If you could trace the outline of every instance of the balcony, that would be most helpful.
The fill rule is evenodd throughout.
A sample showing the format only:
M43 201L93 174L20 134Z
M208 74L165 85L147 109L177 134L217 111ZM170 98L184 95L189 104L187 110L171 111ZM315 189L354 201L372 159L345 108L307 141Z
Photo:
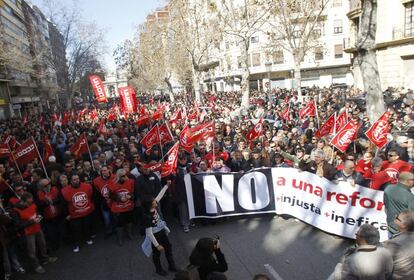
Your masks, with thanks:
M344 52L348 53L352 53L356 52L356 46L355 48L356 40L357 39L351 38L344 38L343 41Z
M362 10L361 9L361 0L350 0L350 9L347 15L349 19L354 19L360 16Z

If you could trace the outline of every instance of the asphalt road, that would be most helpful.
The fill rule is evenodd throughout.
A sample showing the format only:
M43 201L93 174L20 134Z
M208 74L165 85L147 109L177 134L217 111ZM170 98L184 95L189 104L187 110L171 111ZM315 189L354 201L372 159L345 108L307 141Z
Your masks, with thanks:
M265 215L260 217L256 216L222 219L213 224L203 226L199 225L191 229L190 233L185 233L174 222L170 222L171 233L170 240L173 245L174 255L178 267L185 267L188 263L188 257L197 240L201 237L213 237L217 233L220 237L223 252L229 265L229 270L226 274L229 280L251 280L256 273L265 273L272 276L276 280L315 280L326 279L333 269L345 248L353 243L349 240L338 239L317 229L295 220ZM12 279L55 280L108 280L173 279L171 272L168 277L161 277L156 274L151 258L147 258L142 252L140 247L143 237L138 237L134 240L125 242L123 247L118 246L115 237L105 240L98 234L95 244L90 246L84 245L78 254L72 253L70 246L62 247L55 255L59 257L57 263L45 265L46 273L40 276L30 272L23 276L17 275Z

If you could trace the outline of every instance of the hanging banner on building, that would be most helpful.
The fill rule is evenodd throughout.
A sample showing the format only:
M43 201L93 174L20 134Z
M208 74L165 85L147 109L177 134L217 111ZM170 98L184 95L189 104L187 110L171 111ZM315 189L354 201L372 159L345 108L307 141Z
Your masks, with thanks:
M383 192L357 186L355 187L334 184L328 180L307 172L301 172L293 168L262 168L243 174L233 173L215 174L207 173L192 175L187 174L185 178L189 212L190 218L214 218L218 217L265 213L288 214L322 230L330 233L349 238L355 238L355 233L360 226L365 223L370 223L379 229L382 242L387 239L387 226L383 200Z
M130 87L128 86L126 87L122 87L118 89L119 94L120 98L122 111L126 113L130 113L137 112L136 92Z
M100 77L96 75L90 75L89 78L91 84L95 93L97 100L99 103L104 102L108 102L105 91L102 81Z

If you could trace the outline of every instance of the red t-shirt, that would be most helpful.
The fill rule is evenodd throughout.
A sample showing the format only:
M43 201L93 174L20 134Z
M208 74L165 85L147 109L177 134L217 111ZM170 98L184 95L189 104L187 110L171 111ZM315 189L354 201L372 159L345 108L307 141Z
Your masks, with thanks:
M50 204L43 208L43 215L46 220L50 220L59 216L62 212L62 210L60 206L50 205ZM47 197L52 200L56 200L58 198L59 194L59 190L55 187L51 187L50 191L51 192L47 193L42 190L38 190L37 195L38 198L40 202L46 202L46 197Z
M370 170L372 165L371 166L371 162L365 163L365 162L362 158L361 161L360 159L356 165L355 170L355 171L360 173L363 174L369 170Z
M114 213L118 213L127 212L133 210L134 207L134 203L132 199L128 199L127 196L133 196L134 192L134 180L130 179L129 179L124 182L125 183L119 184L121 183L115 183L113 180L108 186L109 191L111 195L116 195L119 199L120 201L111 200L110 207L111 211Z
M26 222L30 220L30 219L34 219L37 215L37 207L33 202L31 205L23 209L19 208L14 208L14 210L19 216L21 220L21 221ZM26 236L35 234L39 232L40 232L41 228L40 223L34 223L24 228L24 232Z
M62 195L66 202L67 200L69 214L70 218L79 218L84 217L90 214L94 211L94 205L92 201L93 191L91 184L81 183L80 184L79 188L73 188L72 186L68 186L62 189Z
M412 170L412 166L408 163L402 160L398 160L392 163L388 161L384 161L382 167L382 171L385 171L388 175L388 176L392 178L392 183L394 184L398 182L398 178L400 173L403 172L411 172Z
M93 184L94 186L106 201L109 207L110 203L109 192L108 186L114 179L115 177L112 173L111 175L108 179L104 180L101 176L98 177L93 180Z

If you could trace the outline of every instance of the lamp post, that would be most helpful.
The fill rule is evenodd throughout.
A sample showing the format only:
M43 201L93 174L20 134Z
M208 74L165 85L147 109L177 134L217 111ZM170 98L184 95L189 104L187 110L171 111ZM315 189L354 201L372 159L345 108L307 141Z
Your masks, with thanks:
M272 62L269 61L265 63L265 65L267 73L268 87L267 85L268 95L268 99L270 102L271 88L270 74L272 66Z

